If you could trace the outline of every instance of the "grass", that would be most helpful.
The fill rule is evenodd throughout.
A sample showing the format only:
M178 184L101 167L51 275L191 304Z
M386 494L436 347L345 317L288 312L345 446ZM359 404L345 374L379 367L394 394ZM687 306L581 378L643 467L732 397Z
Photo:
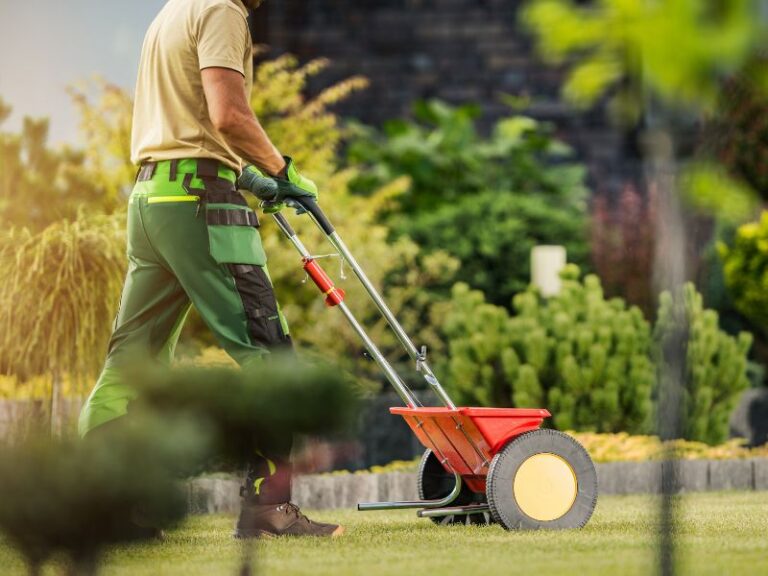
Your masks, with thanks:
M607 496L600 499L596 513L586 528L578 531L513 533L494 527L438 527L408 511L359 513L351 510L318 512L311 515L320 520L344 522L348 532L338 540L278 539L259 543L256 552L259 564L257 574L288 576L424 574L430 576L453 574L470 575L549 574L587 576L591 574L645 575L654 572L658 500L650 496ZM686 574L768 574L768 494L753 491L688 495L680 502L680 572ZM103 572L104 576L201 576L236 575L242 545L230 539L233 518L224 516L192 517L179 529L170 533L165 542L121 548L109 554ZM7 546L0 544L0 573L10 575L25 574L20 559ZM45 575L56 573L50 566Z

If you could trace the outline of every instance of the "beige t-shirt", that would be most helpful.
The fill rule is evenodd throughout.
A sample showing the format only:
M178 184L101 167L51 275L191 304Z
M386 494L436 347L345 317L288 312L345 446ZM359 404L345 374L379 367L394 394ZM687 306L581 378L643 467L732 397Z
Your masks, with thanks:
M247 10L240 0L169 0L150 26L143 45L136 90L132 132L132 161L137 164L143 162L187 158L211 158L216 159L239 171L242 163L241 159L229 146L210 120L202 84L201 70L210 67L224 67L243 73L245 93L250 94L253 79L252 44L247 22Z

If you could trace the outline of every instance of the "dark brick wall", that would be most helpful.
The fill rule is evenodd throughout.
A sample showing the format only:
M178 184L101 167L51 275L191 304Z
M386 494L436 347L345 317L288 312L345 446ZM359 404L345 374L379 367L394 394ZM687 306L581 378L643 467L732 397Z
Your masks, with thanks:
M289 51L303 60L321 56L331 59L333 67L320 80L324 85L360 73L370 79L372 87L339 106L339 113L376 124L390 118L407 116L414 101L435 96L455 104L479 103L484 111L483 124L487 128L493 120L511 112L500 100L499 94L528 95L532 102L526 114L554 122L561 136L572 143L592 169L593 184L605 189L619 189L633 166L631 139L610 127L603 109L578 114L558 98L563 73L541 63L533 55L530 41L521 30L516 19L521 0L269 0L254 15L254 36L257 43L269 45L268 57ZM316 91L324 86L319 84L310 87Z

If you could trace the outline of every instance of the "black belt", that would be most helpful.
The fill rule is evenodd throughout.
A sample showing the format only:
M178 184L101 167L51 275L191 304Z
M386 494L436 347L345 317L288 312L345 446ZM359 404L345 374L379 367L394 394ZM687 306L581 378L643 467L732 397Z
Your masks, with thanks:
M136 182L142 182L151 180L154 174L156 167L156 163L152 162L148 162L142 164L139 169L136 178Z
M202 158L197 159L193 159L196 163L196 171L194 176L202 180L212 180L219 179L219 169L222 168L232 170L230 167L214 159ZM155 173L157 166L157 162L150 162L148 161L141 164L137 174L136 181L141 182L151 180ZM178 159L170 160L169 181L175 181L178 173Z
M198 196L200 200L196 214L200 214L202 208L209 204L232 204L247 207L248 205L244 197L238 192L234 183L218 176L220 167L231 170L231 168L213 159L195 159L196 165L196 171L194 175L188 172L183 175L182 187L189 195ZM222 221L212 222L210 218L210 210L206 221L211 224L253 226L259 228L259 222L254 213L250 213L250 216L214 216ZM141 165L137 175L137 181L141 182L151 180L156 172L157 162L146 162ZM175 181L178 175L178 160L170 160L169 181ZM194 176L203 182L204 188L200 189L190 187ZM235 215L240 211L232 211Z

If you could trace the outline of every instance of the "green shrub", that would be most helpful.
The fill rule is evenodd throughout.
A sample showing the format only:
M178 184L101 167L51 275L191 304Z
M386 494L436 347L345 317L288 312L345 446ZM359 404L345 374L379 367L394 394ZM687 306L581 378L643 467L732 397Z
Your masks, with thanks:
M736 309L762 329L768 331L768 211L765 211L758 222L746 224L739 228L731 246L722 244L720 248L726 285L733 299Z
M517 404L538 402L552 411L555 425L562 429L577 428L601 431L642 431L648 429L651 410L650 396L654 379L653 367L648 355L650 344L650 327L637 307L628 308L623 300L617 298L606 300L598 277L590 275L580 282L578 269L572 266L564 272L562 290L556 298L544 299L532 291L518 295L514 301L518 316L513 319L514 349L518 362L509 364L509 373L513 386L513 398Z
M589 275L580 281L578 268L571 265L564 272L561 294L545 300L533 289L515 296L514 307L517 315L513 317L503 308L486 303L481 293L459 283L454 289L451 301L435 308L435 319L440 318L450 358L442 367L452 393L459 404L548 408L551 413L555 428L604 432L646 433L654 428L655 403L658 397L656 347L672 329L672 296L663 294L654 332L637 307L628 307L622 299L606 299L598 277ZM727 420L740 391L748 386L747 357L752 338L744 332L735 339L719 329L717 313L703 308L702 298L691 284L684 289L686 318L690 329L688 346L688 374L685 385L685 439L713 443L721 442L727 435Z
M447 384L454 401L461 405L512 406L509 382L504 366L505 359L509 353L512 339L509 314L505 308L487 303L481 291L471 290L466 284L460 283L453 287L451 301L435 305L432 315L434 323L439 322L447 345L447 360L443 360L438 372L446 375Z
M588 276L581 283L577 266L569 266L563 277L563 289L557 297L544 299L532 289L515 297L514 307L518 315L511 319L502 308L482 304L482 295L460 286L454 292L455 303L444 324L452 357L449 367L450 380L461 402L523 407L546 407L552 412L554 425L561 429L584 429L600 431L645 431L649 428L654 372L650 357L651 333L649 325L638 308L628 308L621 299L605 300L598 277Z
M580 209L558 206L542 195L524 195L486 191L440 207L433 211L422 213L409 217L408 224L400 226L420 246L428 250L443 249L462 263L456 278L484 292L491 303L508 306L515 294L526 289L530 278L530 253L534 246L554 244L567 246L569 261L582 264L588 260L588 247L584 241L585 229L585 218Z
M351 191L367 196L387 183L406 176L409 183L405 192L394 198L387 221L396 235L412 237L425 251L444 250L462 263L455 279L482 290L491 302L507 306L515 292L525 289L529 276L529 250L536 243L564 244L572 261L584 265L587 260L587 218L583 167L572 162L570 149L552 137L550 128L528 117L514 116L502 119L494 127L490 137L482 136L477 127L478 110L470 106L454 108L437 100L416 105L414 121L390 121L382 132L358 125L349 147L348 160L360 172L350 183Z
M688 331L686 372L682 408L683 412L684 438L714 444L724 441L728 435L728 419L742 391L750 386L747 374L747 356L752 343L752 335L742 331L736 338L720 330L718 313L704 309L702 297L690 282L682 289L682 298L666 292L661 295L657 323L654 332L654 339L661 345L674 330L676 322L684 324Z

